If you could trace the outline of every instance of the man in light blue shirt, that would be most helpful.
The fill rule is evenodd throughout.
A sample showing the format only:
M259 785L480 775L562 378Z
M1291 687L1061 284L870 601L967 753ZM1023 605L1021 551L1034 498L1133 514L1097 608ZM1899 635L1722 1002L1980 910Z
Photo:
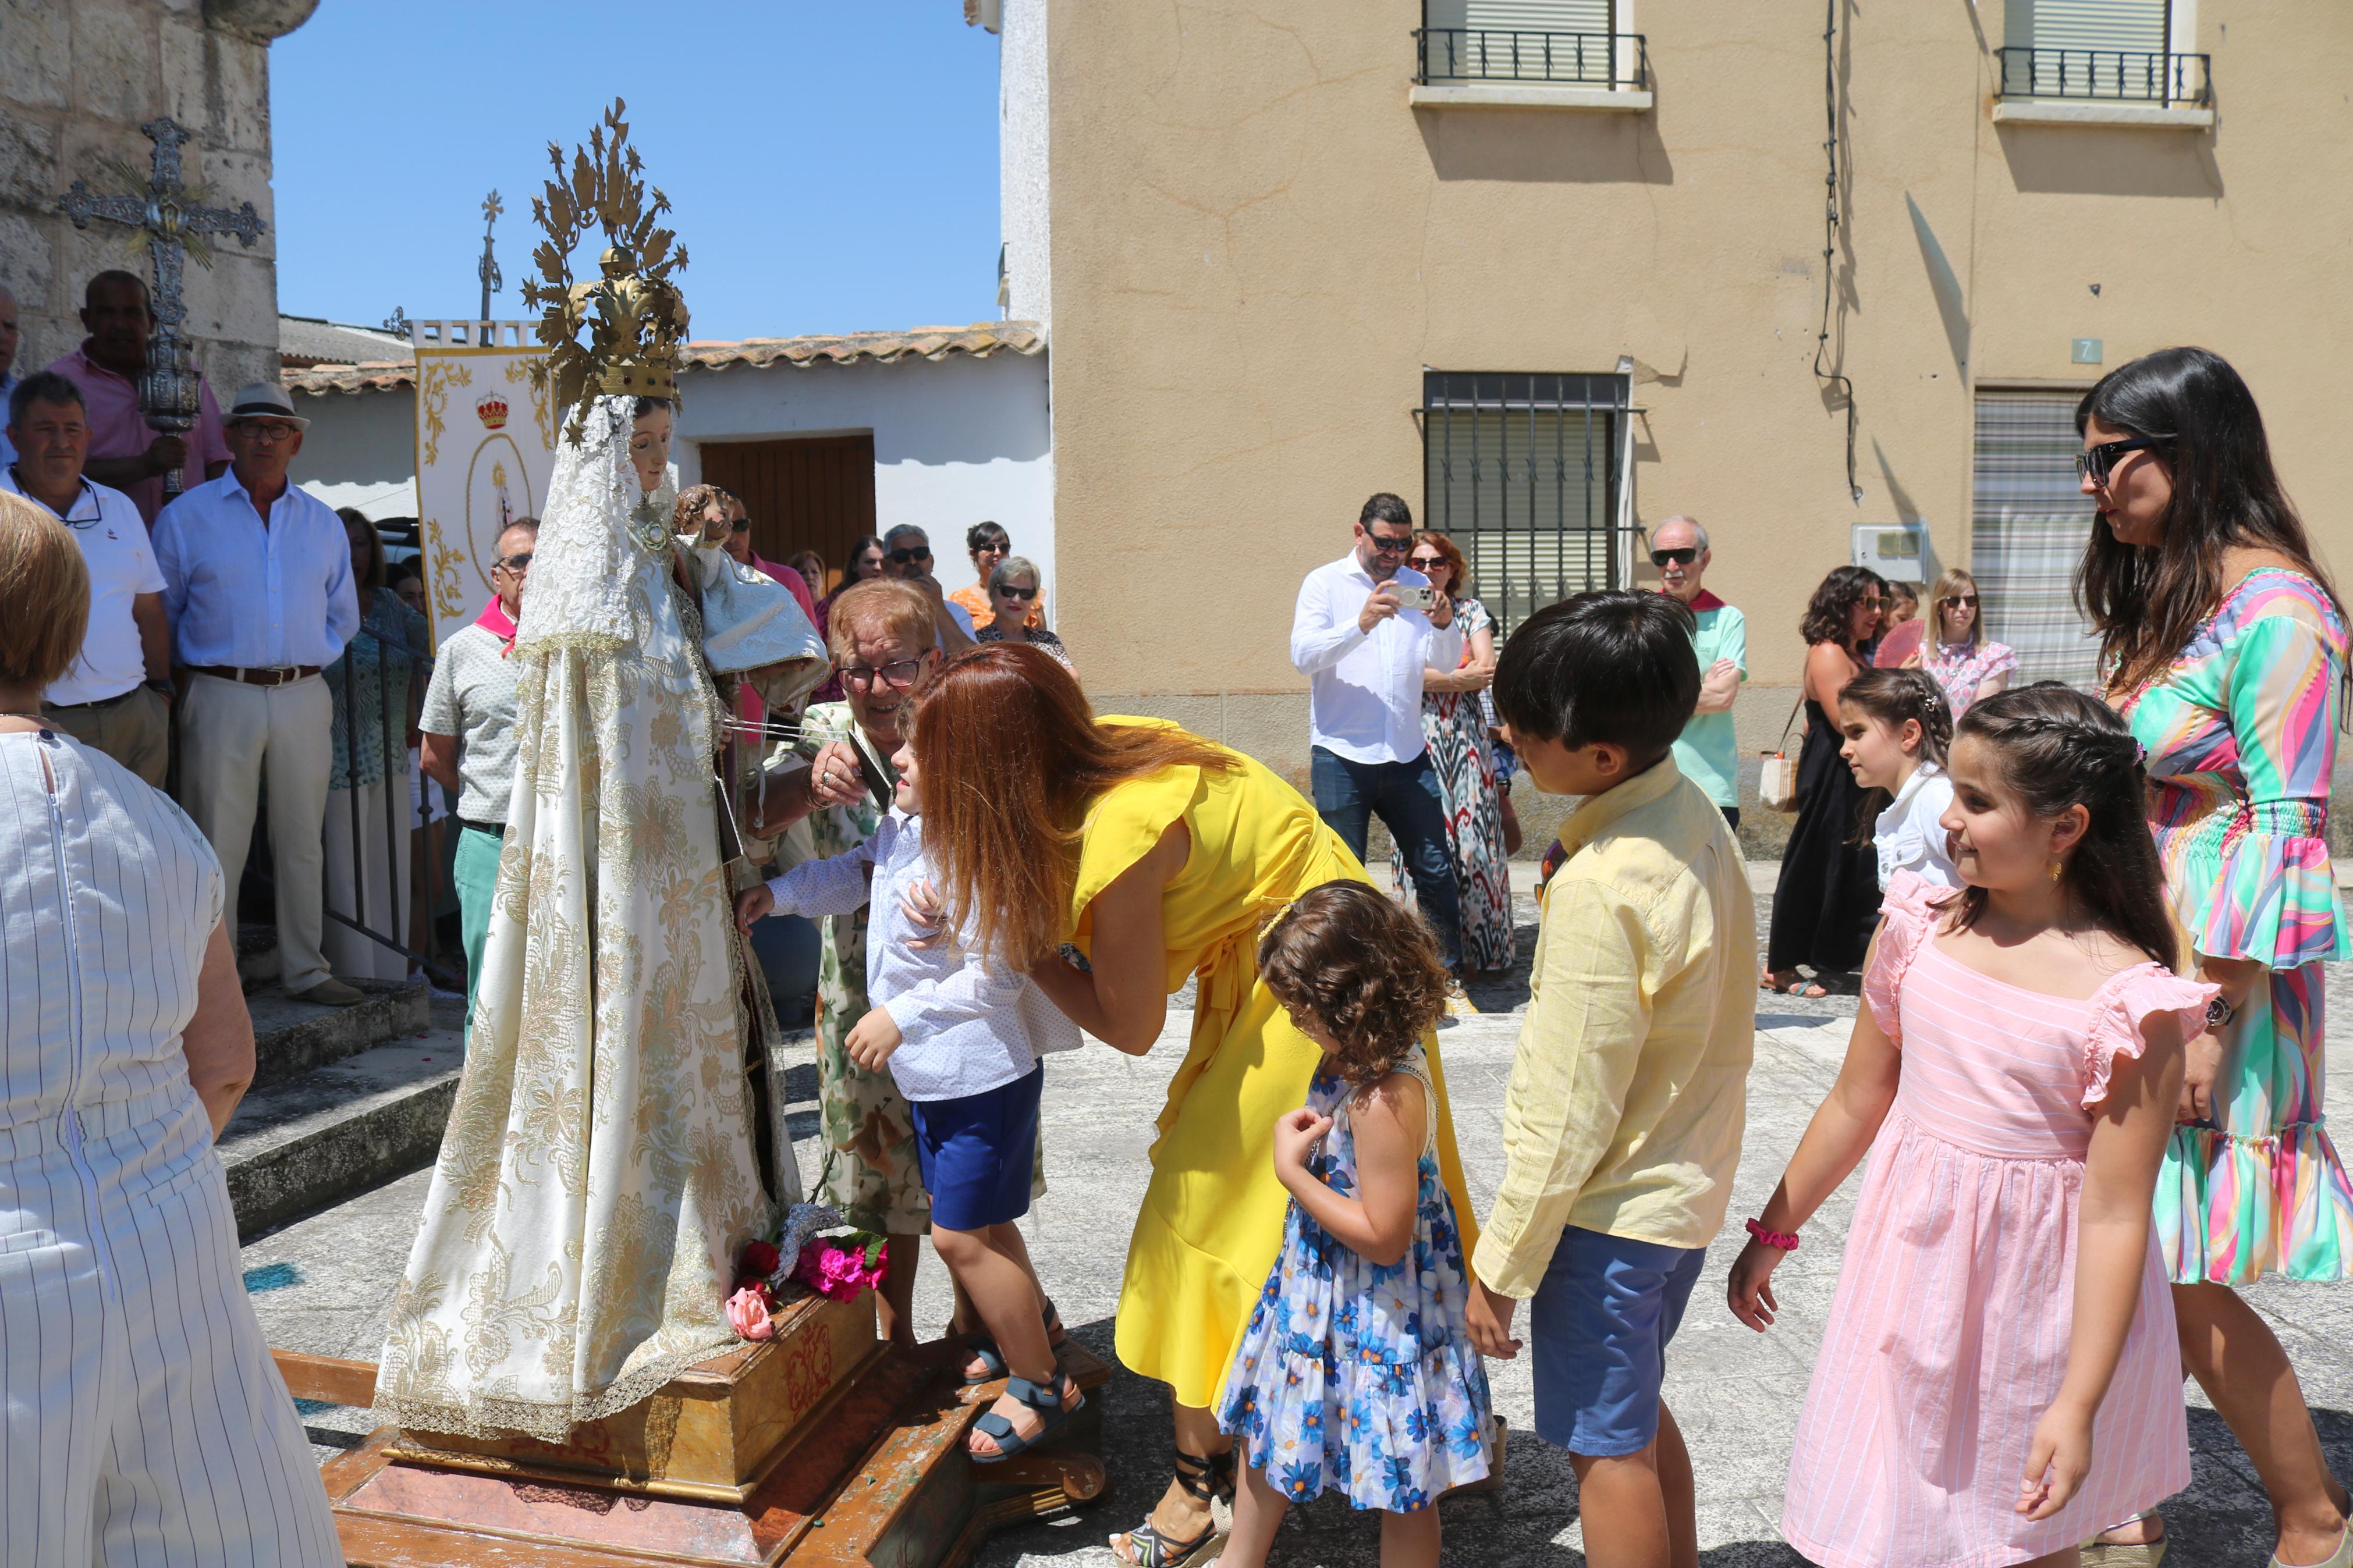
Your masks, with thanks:
M267 779L281 981L289 995L330 1005L354 1005L364 994L330 975L323 953L323 825L332 754L332 704L319 671L337 659L361 624L348 534L337 514L286 479L307 425L282 387L259 382L241 388L224 426L232 466L222 477L194 488L163 510L153 534L174 636L175 663L185 669L181 709L182 804L211 843L233 888L246 863L260 786Z
M1705 792L1736 830L1740 817L1737 742L1731 710L1740 684L1746 679L1745 622L1742 613L1703 587L1703 578L1712 558L1707 532L1694 519L1679 515L1663 520L1651 532L1650 557L1661 574L1661 592L1686 605L1694 617L1694 641L1703 682L1696 710L1673 746L1678 769Z

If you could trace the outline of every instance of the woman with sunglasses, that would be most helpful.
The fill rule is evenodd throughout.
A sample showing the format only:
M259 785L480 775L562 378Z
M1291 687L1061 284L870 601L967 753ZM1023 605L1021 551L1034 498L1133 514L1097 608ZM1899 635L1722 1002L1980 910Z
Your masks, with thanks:
M986 521L972 526L966 532L967 552L976 574L976 583L958 589L946 596L965 610L971 618L976 639L978 631L988 627L999 611L994 600L992 586L996 574L1011 552L1009 536L1000 524ZM1044 623L1034 600L1020 624L1036 629Z
M2175 347L2136 360L2104 377L2078 405L2082 488L2098 512L2074 584L2100 637L2108 692L2145 749L2149 817L2177 916L2189 939L2182 971L2223 988L2189 1052L2183 1100L2157 1190L2156 1231L2170 1277L2183 1361L2248 1453L2276 1516L2275 1563L2353 1568L2346 1491L2330 1474L2293 1368L2270 1326L2233 1291L2266 1275L2335 1282L2353 1274L2353 1188L2323 1124L2324 961L2349 954L2327 847L2327 815L2347 671L2347 614L2275 473L2255 400L2231 365L2207 350ZM2152 1515L2103 1537L2102 1563L2153 1563L2162 1549L2162 1521Z
M1772 909L1766 968L1759 984L1764 990L1810 998L1826 997L1833 982L1845 993L1856 988L1844 979L1861 965L1882 901L1875 848L1867 834L1857 839L1864 794L1839 753L1843 742L1836 718L1840 692L1871 660L1870 647L1880 627L1885 602L1885 582L1867 568L1849 565L1832 570L1815 591L1799 627L1809 645L1801 698L1807 725L1798 771L1798 816L1784 853ZM1814 980L1801 974L1800 963L1814 970Z
M1040 575L1033 562L1017 555L1005 555L995 563L987 583L991 620L980 625L975 637L977 644L1018 640L1041 648L1067 668L1075 668L1060 636L1039 624ZM1018 629L1018 638L1008 637L1008 626Z
M1463 969L1473 973L1510 969L1516 954L1506 839L1507 784L1489 739L1481 698L1491 687L1497 661L1493 617L1470 593L1469 568L1458 547L1443 534L1424 531L1415 535L1408 563L1451 599L1465 641L1460 663L1452 670L1424 669L1421 729L1440 791L1449 847L1460 890L1461 940ZM1401 891L1410 885L1403 851L1392 847L1392 884Z
M1935 583L1929 619L1934 640L1922 651L1920 665L1938 684L1950 706L1952 717L1957 722L1971 704L2007 688L2017 667L2016 654L2006 645L1983 639L1979 590L1970 572L1955 566L1945 571Z

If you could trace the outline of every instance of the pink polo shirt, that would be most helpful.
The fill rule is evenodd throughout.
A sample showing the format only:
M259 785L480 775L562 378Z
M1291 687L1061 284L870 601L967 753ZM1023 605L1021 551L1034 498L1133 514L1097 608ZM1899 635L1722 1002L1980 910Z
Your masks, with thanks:
M83 394L90 436L88 458L103 461L137 457L156 438L139 411L136 384L88 358L81 345L47 367L71 379ZM188 461L182 474L184 489L193 489L206 481L209 466L230 461L219 411L208 383L199 379L199 419L188 435ZM164 503L163 479L159 476L120 487L133 501L151 531Z

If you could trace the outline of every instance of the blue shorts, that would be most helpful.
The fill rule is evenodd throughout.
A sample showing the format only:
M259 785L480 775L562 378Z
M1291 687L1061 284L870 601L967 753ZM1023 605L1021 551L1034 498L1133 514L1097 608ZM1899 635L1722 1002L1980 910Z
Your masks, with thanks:
M949 1100L910 1102L923 1184L931 1200L933 1225L948 1230L971 1231L1018 1219L1029 1211L1039 1120L1043 1071L1042 1060L1028 1075L990 1090Z
M1536 1433L1547 1442L1589 1458L1625 1457L1645 1449L1657 1436L1665 1348L1675 1333L1704 1260L1704 1248L1678 1248L1567 1226L1530 1306Z

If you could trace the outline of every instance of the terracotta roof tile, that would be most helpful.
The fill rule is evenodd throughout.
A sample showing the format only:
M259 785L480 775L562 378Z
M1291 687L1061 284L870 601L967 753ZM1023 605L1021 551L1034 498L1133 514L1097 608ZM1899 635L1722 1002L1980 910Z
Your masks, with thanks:
M866 360L886 363L915 356L936 362L960 353L981 358L1001 351L1032 356L1046 348L1046 337L1034 321L999 321L962 326L921 327L906 331L689 342L685 356L689 368L720 370L741 364L762 369L780 363L797 368L822 363L846 364ZM282 384L290 390L316 395L393 390L414 384L414 361L387 361L282 371Z

